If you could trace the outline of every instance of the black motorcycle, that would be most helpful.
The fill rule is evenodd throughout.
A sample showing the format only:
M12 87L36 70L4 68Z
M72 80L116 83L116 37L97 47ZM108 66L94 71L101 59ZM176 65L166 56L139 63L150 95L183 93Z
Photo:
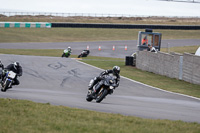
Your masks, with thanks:
M88 50L83 50L79 56L78 54L78 58L83 57L87 57L89 55L90 51Z
M97 103L100 103L108 94L112 94L113 92L113 88L114 90L117 85L116 84L116 78L113 76L109 75L105 75L101 78L103 79L97 83L93 86L93 88L92 92L89 90L87 95L86 98L87 101L90 102L94 99L95 99ZM101 85L99 91L95 93L94 94L94 89L95 91L97 86L98 86Z

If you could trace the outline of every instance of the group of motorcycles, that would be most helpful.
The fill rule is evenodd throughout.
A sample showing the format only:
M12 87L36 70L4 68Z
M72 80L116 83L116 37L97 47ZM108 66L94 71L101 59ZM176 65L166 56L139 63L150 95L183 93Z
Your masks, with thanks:
M87 101L90 102L95 99L97 103L99 103L104 99L105 99L108 94L112 94L114 89L116 86L116 81L114 76L112 75L104 75L101 80L94 85L92 90L88 90L88 92L86 98ZM4 69L3 64L0 62L2 65L2 70L0 71L1 79L0 77L1 90L2 92L6 92L10 87L11 89L13 84L15 77L16 79L17 74L15 72ZM78 57L78 58L83 57L87 57L88 53L89 55L89 50L83 50L79 56ZM70 55L66 50L65 53L63 53L62 57L69 57ZM100 88L99 91L94 93L94 90L96 90L96 87L99 86L100 84ZM66 54L67 53L69 54ZM3 75L5 76L2 76Z
M87 57L89 55L90 51L88 50L83 50L78 56L78 58L85 57ZM60 57L64 57L68 58L71 54L71 52L66 49L65 51L64 49L62 56Z

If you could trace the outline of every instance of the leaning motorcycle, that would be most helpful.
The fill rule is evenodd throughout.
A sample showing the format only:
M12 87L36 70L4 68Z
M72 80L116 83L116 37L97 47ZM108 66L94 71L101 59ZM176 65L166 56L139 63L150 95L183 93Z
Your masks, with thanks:
M89 102L91 102L94 98L98 104L99 103L109 94L112 94L113 93L113 89L117 86L116 83L115 77L110 75L104 75L102 78L102 80L98 82L98 83L93 86L93 88L92 92L88 91L88 93L86 97L86 100ZM98 92L94 93L94 90L96 90L96 87L99 86L100 84L100 88Z
M14 79L16 78L17 74L15 72L6 70L3 70L5 74L5 75L1 82L1 90L2 92L6 92L7 89L12 87L13 82L14 84Z
M89 55L90 51L88 50L83 50L79 56L78 54L78 58L83 57L87 57Z
M71 52L67 50L64 50L64 51L61 57L67 57L68 58L71 54Z

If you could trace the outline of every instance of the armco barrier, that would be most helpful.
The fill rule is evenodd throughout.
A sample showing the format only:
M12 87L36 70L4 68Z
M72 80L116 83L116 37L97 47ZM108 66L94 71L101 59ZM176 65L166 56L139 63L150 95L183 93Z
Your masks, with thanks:
M183 30L200 30L200 24L199 26L183 25L182 26L178 25L142 25L126 24L95 24L79 23L52 23L52 28L57 27L62 27L69 28L67 27L76 28L112 28L129 29L144 29L148 28L155 29L166 29Z
M51 28L51 23L41 22L0 22L0 27L9 28Z
M160 52L156 53L145 51L139 51L137 52L136 63L136 67L139 69L146 71L152 72L157 74L166 76L172 78L174 78L182 80L195 84L200 84L200 56L196 56L188 53L181 54L175 53L171 53L171 54Z

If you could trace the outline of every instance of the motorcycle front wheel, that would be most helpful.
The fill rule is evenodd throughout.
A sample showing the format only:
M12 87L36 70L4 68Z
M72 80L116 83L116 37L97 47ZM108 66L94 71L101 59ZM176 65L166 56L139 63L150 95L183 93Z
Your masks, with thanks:
M82 56L80 55L77 57L80 58Z
M101 90L98 94L97 99L96 97L96 102L99 103L107 96L108 92L108 90L104 88L101 88L104 90Z
M3 85L1 90L2 92L6 92L6 91L8 88L11 81L7 80L7 81L8 82L4 83L4 87Z
M90 102L94 99L89 95L87 95L86 99L89 103Z
M61 57L64 57L65 56L64 52Z

